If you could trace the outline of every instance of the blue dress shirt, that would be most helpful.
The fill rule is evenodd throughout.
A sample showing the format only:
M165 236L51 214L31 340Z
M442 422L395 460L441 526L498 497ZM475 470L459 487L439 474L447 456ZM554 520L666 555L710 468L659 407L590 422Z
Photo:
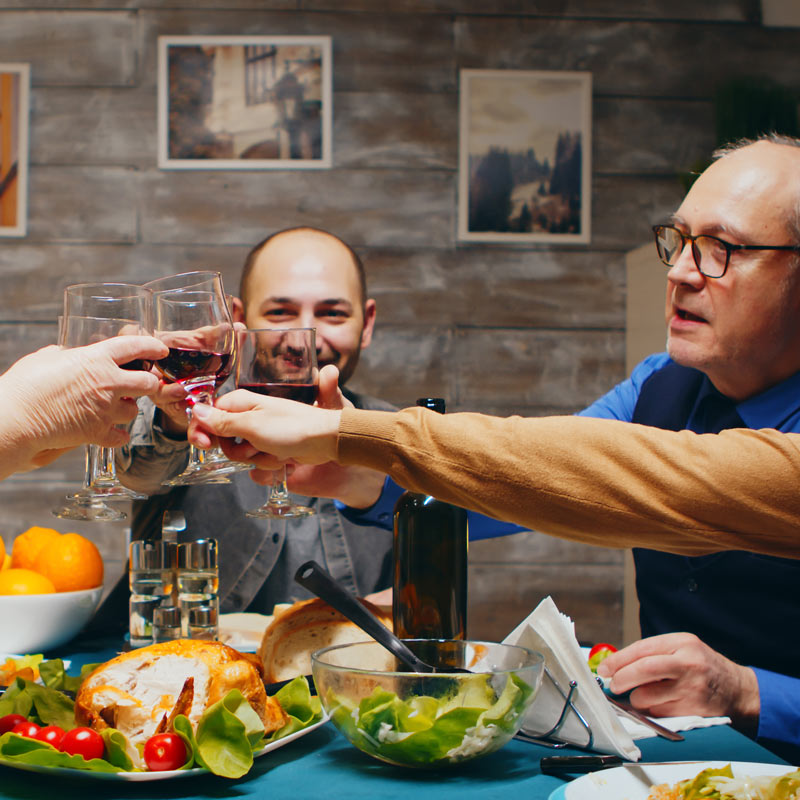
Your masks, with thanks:
M765 669L753 668L758 680L761 706L759 720L758 737L800 746L800 678L783 675ZM800 432L800 373L796 373L781 383L736 405L736 412L750 429L772 428L786 432ZM643 384L651 375L672 362L666 352L649 356L634 368L629 379L624 381L578 414L584 416L631 421ZM697 400L688 420L687 429L702 432L703 428L697 412L704 398L712 389L708 379L698 393ZM787 636L794 636L793 632L787 630Z

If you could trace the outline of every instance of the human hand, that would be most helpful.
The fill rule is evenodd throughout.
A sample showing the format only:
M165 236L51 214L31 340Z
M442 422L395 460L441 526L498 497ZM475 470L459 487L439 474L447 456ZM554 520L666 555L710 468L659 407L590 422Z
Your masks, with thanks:
M180 383L166 383L159 380L159 386L156 392L151 395L151 399L156 407L161 411L160 425L166 433L174 437L185 436L189 421L187 412L188 404L186 391Z
M344 466L331 461L318 465L301 465L289 468L287 486L290 491L304 496L335 498L353 508L368 508L378 500L383 489L385 477L382 473L363 467L355 466ZM339 371L334 365L326 365L319 372L317 405L322 408L333 409L352 408L353 404L342 393L338 383ZM257 483L271 483L272 472L255 469L250 475Z
M293 459L301 463L316 464L334 459L340 412L310 406L289 400L258 395L244 390L237 390L225 395L217 401L216 407L198 403L193 408L193 416L188 429L188 440L200 448L209 448L217 439L228 458L239 461L249 461L264 469L276 469L282 462Z
M608 656L597 668L598 675L611 679L610 690L618 695L630 691L630 703L652 716L729 716L739 728L754 730L761 710L757 679L752 669L732 662L690 633L670 633L640 640Z
M48 346L24 357L11 366L0 378L0 394L3 398L5 411L0 442L16 447L26 469L49 461L62 451L88 442L114 448L128 441L128 433L115 426L132 421L138 411L134 397L153 394L158 388L158 377L145 371L119 367L137 359L153 360L164 357L167 351L164 345L152 337L131 335L114 337L88 346L65 349Z

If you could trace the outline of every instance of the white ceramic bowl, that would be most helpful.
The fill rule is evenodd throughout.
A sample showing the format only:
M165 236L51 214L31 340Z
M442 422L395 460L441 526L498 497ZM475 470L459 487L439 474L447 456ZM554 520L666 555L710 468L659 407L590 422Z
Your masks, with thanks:
M20 595L0 595L0 652L31 654L49 651L66 643L80 632L91 618L99 603L103 590L102 586L87 590L44 594Z

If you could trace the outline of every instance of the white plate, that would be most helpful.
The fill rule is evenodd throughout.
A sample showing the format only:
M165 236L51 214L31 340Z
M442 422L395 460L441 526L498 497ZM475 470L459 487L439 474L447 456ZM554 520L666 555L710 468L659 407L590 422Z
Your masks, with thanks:
M135 782L141 782L163 780L175 778L183 778L197 775L210 774L208 770L198 767L186 770L172 770L156 772L128 772L106 773L60 767L52 767L48 766L0 761L0 767L5 767L55 776L66 776L74 778L85 778L112 781ZM291 742L304 736L327 722L328 717L323 714L323 718L318 722L310 726L264 746L261 750L254 752L254 758L258 758Z
M590 773L574 780L567 785L563 795L566 800L647 800L653 785L661 784L673 784L681 780L693 777L703 770L709 768L719 768L731 764L734 776L773 776L795 771L795 766L745 762L714 761L712 762L693 762L648 766L631 765Z

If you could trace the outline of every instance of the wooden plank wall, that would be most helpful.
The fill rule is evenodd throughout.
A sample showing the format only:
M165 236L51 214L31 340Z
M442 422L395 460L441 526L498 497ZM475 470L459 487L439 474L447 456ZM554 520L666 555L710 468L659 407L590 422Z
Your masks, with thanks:
M737 74L771 75L797 89L798 30L763 28L755 0L321 0L0 0L0 60L32 64L31 158L29 234L24 240L0 239L0 366L53 339L63 286L79 280L109 279L138 281L191 268L218 267L233 287L247 247L272 230L299 222L321 226L344 236L363 254L379 311L378 332L352 386L403 405L422 395L445 395L451 408L525 414L572 413L624 378L624 253L648 240L650 225L674 210L682 197L676 174L710 151L715 136L711 98L718 83ZM157 36L191 34L328 34L334 38L334 166L325 171L167 172L156 167L156 82ZM458 149L458 77L460 68L588 70L593 74L592 243L587 246L463 245L455 239ZM548 592L576 621L580 639L621 640L622 554L524 534L471 547L471 634L501 637ZM1 533L7 541L30 524L53 524L48 510L78 481L83 467L78 452L38 474L17 477L0 485ZM80 529L101 543L111 573L121 568L126 526L58 524L61 530Z

